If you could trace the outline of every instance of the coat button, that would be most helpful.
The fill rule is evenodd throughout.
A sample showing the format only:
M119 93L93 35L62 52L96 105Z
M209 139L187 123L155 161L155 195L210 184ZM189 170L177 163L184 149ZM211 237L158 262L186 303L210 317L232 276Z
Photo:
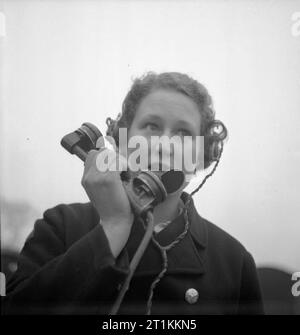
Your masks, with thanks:
M185 294L185 299L189 304L193 304L196 303L199 297L199 294L197 290L193 288L191 288L187 290Z

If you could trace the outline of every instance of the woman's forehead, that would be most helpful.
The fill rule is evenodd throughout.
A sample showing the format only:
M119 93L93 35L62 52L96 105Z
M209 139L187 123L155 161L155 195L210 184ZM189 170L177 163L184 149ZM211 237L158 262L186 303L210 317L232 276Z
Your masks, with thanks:
M159 118L163 119L169 117L178 119L195 124L200 124L201 116L198 107L194 101L189 97L179 92L163 89L159 89L152 92L145 97L141 102L137 110L136 116L138 119L147 117L151 118Z

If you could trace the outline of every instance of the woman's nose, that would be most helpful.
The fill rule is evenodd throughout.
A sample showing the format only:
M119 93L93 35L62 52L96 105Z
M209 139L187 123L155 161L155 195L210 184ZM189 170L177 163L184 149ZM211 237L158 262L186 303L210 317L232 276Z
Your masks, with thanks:
M162 132L158 138L158 136L153 138L152 140L152 144L151 149L152 150L151 154L157 155L160 161L162 161L163 157L165 159L173 158L172 157L174 153L174 145L172 142L172 137L171 132L167 130L167 131Z

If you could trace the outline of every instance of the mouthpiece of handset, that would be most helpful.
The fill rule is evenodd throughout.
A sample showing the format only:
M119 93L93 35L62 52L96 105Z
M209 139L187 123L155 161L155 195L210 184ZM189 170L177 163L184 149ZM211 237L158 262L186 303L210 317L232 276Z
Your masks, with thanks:
M167 195L175 192L181 188L185 180L184 175L182 171L177 171L173 170L165 172L160 178L152 171L145 170L140 172L129 180L129 183L124 183L124 186L130 201L133 210L138 216L142 216L146 214L148 210L152 210L156 205L162 202L166 199Z

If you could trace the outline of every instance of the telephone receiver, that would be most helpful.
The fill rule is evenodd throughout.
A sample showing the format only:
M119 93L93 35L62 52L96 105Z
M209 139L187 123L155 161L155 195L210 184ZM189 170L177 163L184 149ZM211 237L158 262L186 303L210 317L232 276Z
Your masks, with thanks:
M182 186L185 178L182 171L173 170L167 171L159 177L156 174L149 170L144 170L137 173L134 173L130 171L121 171L120 176L125 190L128 196L134 214L143 218L149 210L152 211L155 206L165 200L168 194L174 193L176 191ZM61 144L68 152L77 156L84 162L89 151L94 149L98 151L106 147L96 148L97 140L103 136L99 129L94 125L90 123L83 123L80 128L64 136L61 141Z

